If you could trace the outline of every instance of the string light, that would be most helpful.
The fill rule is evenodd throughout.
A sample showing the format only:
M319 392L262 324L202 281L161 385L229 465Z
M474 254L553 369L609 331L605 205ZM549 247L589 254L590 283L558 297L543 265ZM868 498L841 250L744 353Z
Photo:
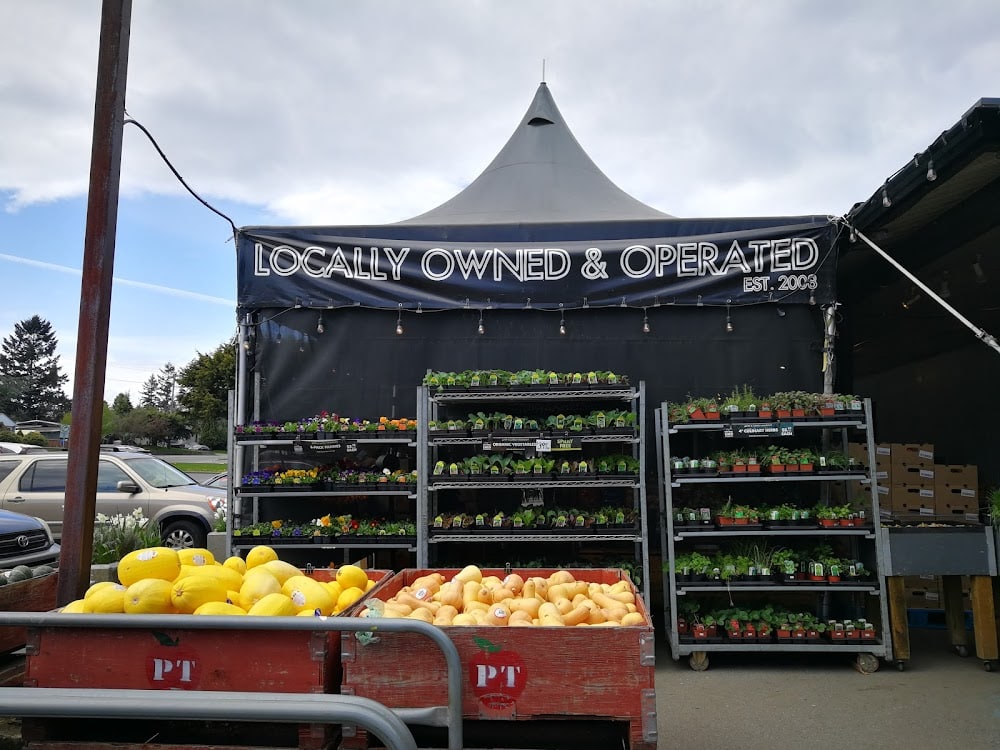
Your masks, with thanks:
M567 332L564 315L563 308L563 303L559 303L560 313L559 334L565 336Z
M887 188L888 184L888 180L887 179L883 187L882 202L883 207L888 208L893 204L888 194Z
M735 329L732 321L730 309L730 304L731 300L727 300L726 310L726 314L725 331L728 333L733 333Z
M934 167L933 159L931 159L928 164L926 175L926 179L931 182L935 181L937 178L937 173Z
M397 336L403 335L404 331L401 319L402 311L402 303L399 303L399 310L396 325L395 332Z
M623 295L620 305L620 307L624 308L627 307L626 301L626 297L624 296Z
M808 301L809 305L814 306L816 305L816 301L814 291L810 290Z
M651 330L647 315L646 308L643 308L644 314L642 326L642 334L649 334Z
M776 307L777 315L782 318L786 316L786 312L783 307L779 305Z
M280 328L279 328L276 335L275 340L275 344L280 345L282 342L282 337Z
M909 299L902 303L902 307L908 310L910 309L919 302L922 296L916 287L911 287L911 296Z
M321 335L325 332L325 328L322 313L319 313L318 320L317 324L316 329L317 334Z
M849 233L849 240L851 244L855 244L858 240L857 233L854 227L852 226Z
M483 316L483 312L484 311L480 310L479 321L477 329L477 333L481 336L485 334L486 330L485 329Z
M977 253L975 257L975 260L971 266L976 278L976 282L981 284L986 283L988 279L981 265L981 254Z
M697 300L696 306L700 307L704 306L704 304L702 300L702 295L698 295Z

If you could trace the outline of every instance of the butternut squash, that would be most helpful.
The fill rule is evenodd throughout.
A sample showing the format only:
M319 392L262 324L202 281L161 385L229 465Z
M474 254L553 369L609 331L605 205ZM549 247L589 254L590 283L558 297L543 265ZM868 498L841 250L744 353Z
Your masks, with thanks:
M454 580L462 581L463 583L471 581L478 583L482 582L482 571L475 565L467 565L454 576Z
M575 626L588 621L590 614L590 610L586 607L581 605L563 614L562 618L565 625L570 626Z
M518 573L510 573L502 581L502 586L507 589L511 590L515 595L519 594L522 590L524 586L524 580Z

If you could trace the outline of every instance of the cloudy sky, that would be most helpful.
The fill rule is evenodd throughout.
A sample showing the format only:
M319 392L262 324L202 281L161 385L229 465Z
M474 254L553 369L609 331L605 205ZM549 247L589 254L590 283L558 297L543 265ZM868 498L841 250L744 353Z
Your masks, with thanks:
M1000 5L990 0L766 0L621 0L615 3L577 0L373 0L351 3L322 0L141 0L133 6L126 103L129 115L147 128L190 187L240 226L264 224L379 224L410 218L448 200L476 177L505 143L530 103L542 75L577 139L612 182L662 212L684 217L844 214L954 123L980 98L1000 96ZM0 25L0 337L12 336L15 323L37 314L53 323L70 391L75 358L101 4L98 0L2 0L4 24ZM125 391L137 402L142 383L169 361L180 368L228 340L235 331L235 258L230 226L186 193L139 128L125 128L106 392L108 401Z

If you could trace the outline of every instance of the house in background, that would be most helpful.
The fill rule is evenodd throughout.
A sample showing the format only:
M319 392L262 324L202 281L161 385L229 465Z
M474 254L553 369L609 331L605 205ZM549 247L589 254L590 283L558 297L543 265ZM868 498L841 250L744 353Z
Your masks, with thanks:
M65 440L67 427L57 422L53 422L44 420L26 420L15 424L14 429L23 434L31 432L37 432L45 438L48 445L52 447L60 447L65 445Z
M5 414L0 413L0 429L14 431L16 428L16 423Z

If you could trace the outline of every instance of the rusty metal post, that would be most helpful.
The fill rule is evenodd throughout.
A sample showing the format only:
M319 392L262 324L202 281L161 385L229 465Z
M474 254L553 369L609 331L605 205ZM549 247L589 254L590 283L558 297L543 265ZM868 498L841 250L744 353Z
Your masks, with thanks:
M105 377L119 190L131 11L131 0L103 0L98 63L93 138L73 392L72 419L57 601L60 606L82 596L89 584L89 571L92 552L99 450L103 413Z

